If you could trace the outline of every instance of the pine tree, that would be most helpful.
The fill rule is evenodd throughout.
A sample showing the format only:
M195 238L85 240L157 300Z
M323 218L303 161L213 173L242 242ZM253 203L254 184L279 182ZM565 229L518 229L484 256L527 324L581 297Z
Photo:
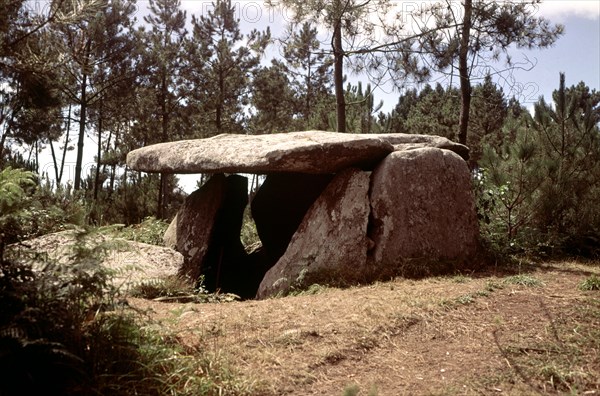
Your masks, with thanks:
M185 29L186 13L181 10L181 4L179 0L150 0L149 5L150 14L144 17L145 22L151 27L147 32L143 26L139 32L146 51L142 52L141 68L143 78L141 82L142 88L141 92L143 105L140 109L141 113L137 121L142 121L136 130L144 132L144 144L172 141L178 137L174 133L182 133L173 126L178 120L183 108L181 101L184 95L183 82L183 76L186 65L183 61L183 51L187 30ZM158 194L157 213L157 218L161 219L165 218L165 209L168 205L169 187L173 182L168 180L170 176L161 173L161 180ZM158 123L160 133L156 134L153 130Z
M561 73L559 88L553 93L554 107L541 98L534 106L535 114L533 118L513 101L503 127L504 144L499 148L494 145L484 144L483 156L480 162L483 172L483 193L491 229L520 245L536 248L557 248L573 253L588 253L598 250L590 246L600 239L600 131L600 93L590 89L583 83L567 88L565 84L565 76Z
M502 127L507 116L508 110L507 104L502 89L498 87L493 83L490 75L488 74L482 83L474 87L472 93L472 105L470 108L470 132L467 139L467 144L470 149L470 156L469 161L472 168L476 168L482 154L482 141L493 143L499 141Z
M279 62L274 60L270 67L262 67L255 72L252 84L252 93L250 102L255 110L255 114L251 117L249 130L253 134L259 134L285 132L289 132L295 129L296 120L294 118L294 93L290 86L285 67Z
M341 132L346 132L346 104L344 88L344 69L346 60L355 58L355 69L359 71L380 69L384 62L380 58L372 59L367 55L383 52L389 52L391 47L400 43L377 42L377 28L382 28L386 35L396 37L398 28L394 26L387 25L381 26L381 22L386 21L386 14L390 7L389 1L381 0L363 2L356 0L336 0L330 1L312 0L304 1L292 0L274 1L270 0L266 3L271 6L282 6L292 11L294 16L291 29L295 29L297 25L309 22L325 27L330 34L331 39L329 49L333 59L333 79L335 95L336 121L336 131ZM411 41L405 37L399 41L405 43ZM405 58L413 58L408 52L404 52ZM406 61L405 66L411 62Z
M456 135L456 126L458 122L459 110L460 106L458 89L450 87L445 90L438 82L433 89L428 83L420 92L416 104L411 107L406 118L405 127L408 133L424 134L444 136L450 139L455 139Z
M461 4L448 1L435 3L423 9L421 17L436 22L421 25L419 36L418 50L427 58L426 62L436 71L454 75L458 70L461 104L457 138L460 143L467 144L467 134L470 114L472 87L471 76L475 75L474 68L487 66L504 55L508 66L511 67L511 59L507 53L509 46L520 48L545 48L551 46L562 34L564 30L563 25L552 25L546 18L535 16L540 0L525 1L508 1L466 0Z
M554 109L542 99L533 106L535 112L533 125L539 136L544 159L547 180L542 189L538 213L538 227L545 231L552 231L561 234L585 233L586 219L594 224L599 216L593 213L600 205L598 190L600 186L600 131L598 125L600 121L600 93L591 90L583 83L569 88L565 87L565 75L561 72L559 89L553 92Z
M209 134L228 133L243 133L245 124L243 108L249 103L249 90L251 77L260 64L260 58L270 40L270 31L261 32L254 30L247 35L242 34L239 27L239 22L235 14L235 9L230 0L217 0L212 5L206 16L192 17L193 34L191 39L201 52L209 56L204 59L206 66L203 70L204 85L195 89L203 89L201 100L197 101L197 105L204 113L209 114L209 124L212 128Z
M347 114L347 130L354 133L376 133L380 132L379 126L376 121L375 114L380 111L383 105L382 100L375 106L375 98L370 83L367 84L363 93L362 83L358 82L357 86L353 86L349 83L346 89L346 100L348 109Z
M81 187L82 178L83 150L85 138L89 126L88 111L102 96L104 92L125 77L113 73L109 74L105 71L128 54L129 42L126 37L131 31L131 16L134 11L133 4L128 1L114 1L104 6L100 11L83 19L74 25L66 25L60 24L54 25L51 39L56 51L64 57L63 73L59 81L59 86L61 90L72 103L78 106L79 126L74 184L76 190ZM77 7L76 3L61 2L61 6L69 11L71 7ZM93 0L85 1L93 4Z
M284 40L283 55L289 77L292 82L296 95L296 113L305 121L305 129L311 129L310 121L315 115L316 104L321 98L326 97L330 94L332 79L331 67L333 60L321 47L317 29L310 22L305 22L297 32L291 28L288 32L289 38Z

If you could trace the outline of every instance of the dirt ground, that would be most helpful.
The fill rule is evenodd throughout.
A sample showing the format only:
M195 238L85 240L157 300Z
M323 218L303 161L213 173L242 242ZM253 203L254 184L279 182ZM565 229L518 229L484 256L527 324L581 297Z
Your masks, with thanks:
M346 290L318 287L306 294L266 300L223 303L183 304L131 299L130 304L147 312L157 327L175 332L179 341L191 349L223 359L242 380L253 383L256 395L500 395L561 394L600 395L600 291L581 291L578 285L593 274L600 274L600 264L561 262L520 269L520 276L493 268L485 273L414 280L398 279Z

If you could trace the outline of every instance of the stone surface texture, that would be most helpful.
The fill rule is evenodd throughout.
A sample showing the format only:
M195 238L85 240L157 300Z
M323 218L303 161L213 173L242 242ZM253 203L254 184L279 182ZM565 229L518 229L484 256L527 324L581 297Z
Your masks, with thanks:
M289 172L322 174L333 173L352 166L371 167L395 149L392 144L372 135L352 134L318 131L306 131L263 135L238 135L224 134L205 139L187 140L156 144L131 151L127 156L127 165L133 169L148 172L177 173L260 173Z
M165 243L183 254L185 260L180 272L196 279L202 274L209 290L235 293L247 298L255 296L262 298L307 287L314 283L342 285L371 281L397 275L418 276L466 267L478 253L478 227L468 166L469 148L443 137L413 134L347 134L319 131L307 131L265 135L219 135L212 138L165 143L142 148L128 153L127 163L131 168L146 172L215 174L206 184L187 199L165 236ZM238 237L247 200L247 179L227 173L251 173L268 175L252 201L251 210L262 245L247 254Z
M382 271L398 269L402 274L406 260L422 260L431 266L437 262L466 260L474 256L478 247L478 227L471 187L471 177L466 162L453 152L434 148L421 148L408 151L396 152L389 155L373 172L370 197L372 209L372 220L370 236L376 245L370 253L370 261L380 267Z
M302 289L314 283L348 285L356 282L364 276L368 248L367 229L369 213L369 173L353 168L342 171L333 179L307 213L291 241L285 253L279 260L266 274L258 290L257 297L262 298L280 293L287 293L295 288Z

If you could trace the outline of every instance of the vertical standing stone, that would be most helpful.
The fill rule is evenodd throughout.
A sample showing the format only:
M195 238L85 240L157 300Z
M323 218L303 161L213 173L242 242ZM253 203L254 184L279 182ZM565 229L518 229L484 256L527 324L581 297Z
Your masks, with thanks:
M197 281L204 274L206 286L213 290L235 283L233 278L239 274L231 268L236 263L243 265L245 252L239 238L241 228L243 212L247 202L247 179L241 176L235 175L226 177L221 174L212 176L207 183L187 197L167 231L164 238L166 246L172 246L184 256L184 263L179 273Z
M474 257L478 247L478 226L471 188L471 177L466 162L453 152L435 148L423 148L414 150L395 152L386 157L374 171L372 177L371 199L372 213L370 235L376 246L370 253L370 261L377 264L382 272L401 275L419 275L438 272L449 262L462 263Z
M273 267L268 271L260 285L257 295L258 299L281 293L286 293L295 288L301 289L316 283L342 285L351 284L365 280L368 241L366 237L369 211L368 193L369 187L369 173L352 168L339 172L308 211L293 237L285 253Z
M220 174L213 176L200 188L188 196L167 230L164 238L166 246L172 246L184 256L184 263L181 269L180 273L194 280L198 279L201 274L201 267L207 252L219 210L222 204L226 179L224 175Z

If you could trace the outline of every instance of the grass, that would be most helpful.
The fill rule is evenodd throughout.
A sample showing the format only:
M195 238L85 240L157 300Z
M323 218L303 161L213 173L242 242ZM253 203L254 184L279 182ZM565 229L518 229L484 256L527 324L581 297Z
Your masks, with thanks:
M517 285L529 287L539 287L543 286L543 282L536 278L530 275L526 274L518 274L520 275L515 275L507 277L503 279L503 283L506 284Z
M594 274L589 277L580 283L579 288L580 290L585 291L592 291L596 290L596 291L600 290L600 277L599 277Z
M343 391L342 396L356 396L360 395L360 387L356 384L351 384L347 386L346 386ZM377 396L378 394L377 388L374 386L372 387L371 387L367 395L368 396Z
M503 278L500 282L495 280L488 280L483 289L461 295L452 299L442 298L440 302L440 305L445 308L456 308L457 306L473 304L478 298L489 297L492 293L505 287L505 285L518 285L528 287L541 287L544 285L542 281L528 274L521 274L519 275L514 275ZM439 279L459 284L464 284L472 281L472 278L462 275L456 275L451 277L443 277Z
M127 294L132 297L148 299L166 302L177 302L181 303L192 302L196 303L219 302L227 302L237 300L240 298L234 294L222 293L210 293L202 287L202 282L199 282L199 286L194 284L188 280L177 276L160 279L152 279L141 282L132 286Z
M536 393L583 394L596 394L600 389L600 376L596 375L600 366L600 300L592 298L586 298L567 308L546 314L554 319L546 327L546 336L520 338L518 334L513 335L508 342L502 342L497 338L497 343L510 369L496 374L503 383L523 383Z
M114 236L123 238L129 240L160 246L164 246L163 237L170 223L151 217L146 217L142 223L124 227L117 225L103 227L110 231L113 231Z

